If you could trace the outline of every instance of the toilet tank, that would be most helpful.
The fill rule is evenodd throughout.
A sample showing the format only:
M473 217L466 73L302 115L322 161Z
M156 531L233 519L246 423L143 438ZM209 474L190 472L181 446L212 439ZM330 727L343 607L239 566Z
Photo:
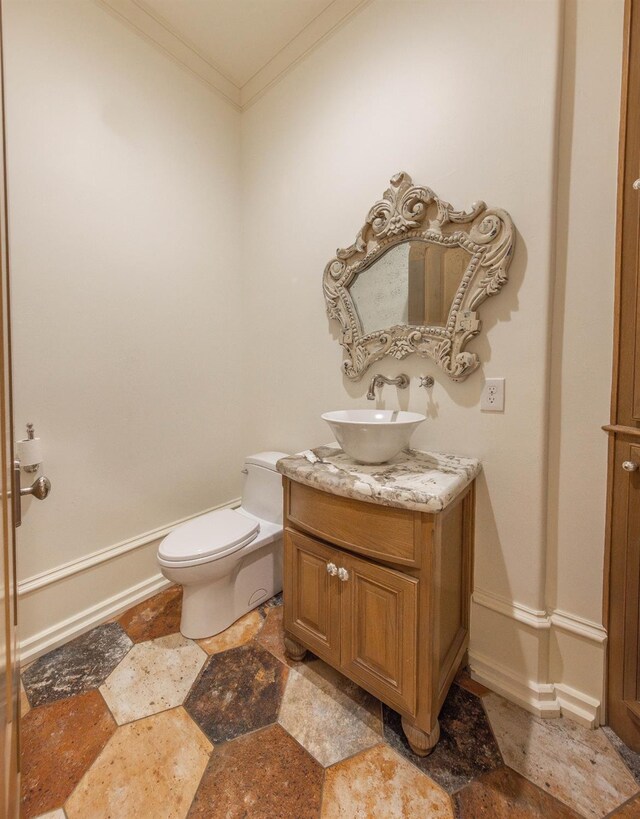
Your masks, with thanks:
M250 514L268 521L281 524L282 520L283 501L282 492L282 477L276 470L276 462L281 458L286 457L287 453L268 451L248 456L245 460L246 477L243 490L241 508Z

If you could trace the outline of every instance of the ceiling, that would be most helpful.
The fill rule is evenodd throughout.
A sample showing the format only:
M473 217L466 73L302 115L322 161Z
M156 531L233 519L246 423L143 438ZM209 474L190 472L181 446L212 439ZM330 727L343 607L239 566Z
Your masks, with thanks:
M320 42L366 5L371 0L100 0L103 4L146 38L176 59L221 93L239 109L245 108Z
M144 5L168 23L174 31L190 42L213 64L214 64L240 88L314 19L331 4L333 0L144 0Z

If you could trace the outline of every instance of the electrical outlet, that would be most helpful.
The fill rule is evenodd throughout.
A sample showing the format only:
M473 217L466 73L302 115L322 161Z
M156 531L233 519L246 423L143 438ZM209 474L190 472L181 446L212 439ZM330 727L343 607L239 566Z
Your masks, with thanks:
M491 412L500 412L504 411L505 378L486 378L481 397L481 410Z

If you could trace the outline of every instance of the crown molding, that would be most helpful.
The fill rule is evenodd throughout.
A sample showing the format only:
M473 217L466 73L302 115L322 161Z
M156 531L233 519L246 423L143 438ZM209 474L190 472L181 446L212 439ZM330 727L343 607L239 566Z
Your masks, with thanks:
M226 75L172 29L167 22L158 17L136 0L94 0L101 6L139 35L159 49L167 56L184 67L213 90L219 94L237 110L240 110L240 90Z
M239 86L216 65L192 44L174 30L168 22L148 8L142 0L94 0L102 7L173 60L181 65L219 94L237 110L245 110L322 42L331 36L343 25L373 0L335 0L310 22L243 85Z
M290 70L319 45L334 34L354 16L366 7L373 0L335 0L306 26L245 83L240 90L240 103L243 110L249 107L269 88L278 82Z

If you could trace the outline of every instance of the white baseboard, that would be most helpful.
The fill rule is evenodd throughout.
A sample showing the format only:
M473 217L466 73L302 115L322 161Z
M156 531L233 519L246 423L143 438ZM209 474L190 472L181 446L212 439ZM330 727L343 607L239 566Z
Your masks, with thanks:
M561 708L555 693L555 687L551 684L541 684L527 679L513 670L500 665L493 660L470 650L469 655L469 664L472 678L537 716L548 718L555 718L560 716Z
M555 684L555 689L558 701L561 707L562 714L568 716L578 722L589 728L596 728L600 723L600 702L597 700L567 685L561 684Z
M148 579L106 599L91 607L81 611L77 614L42 631L19 644L20 658L21 663L27 663L111 618L171 585L170 581L160 574L156 574Z
M491 657L491 641L486 641L481 651L469 649L469 662L472 678L539 717L557 717L564 715L590 728L600 725L601 701L576 688L548 677L549 671L544 672L547 681L543 683L528 678L524 670L502 664ZM472 600L475 605L500 615L499 622L503 623L504 636L512 633L516 626L521 629L523 624L529 636L526 643L514 636L515 644L527 645L536 634L535 645L547 654L540 641L556 631L556 652L560 644L563 655L571 645L571 657L576 657L584 664L586 657L593 657L595 661L603 663L607 632L602 626L571 613L556 609L549 613L531 608L483 590L475 590ZM529 668L536 668L536 657L532 654L529 659ZM513 628L508 625L509 620L513 621Z
M588 728L596 728L600 723L600 701L564 684L538 684L503 667L486 657L469 652L469 663L472 678L533 714L545 718L556 718L560 716L566 716Z

